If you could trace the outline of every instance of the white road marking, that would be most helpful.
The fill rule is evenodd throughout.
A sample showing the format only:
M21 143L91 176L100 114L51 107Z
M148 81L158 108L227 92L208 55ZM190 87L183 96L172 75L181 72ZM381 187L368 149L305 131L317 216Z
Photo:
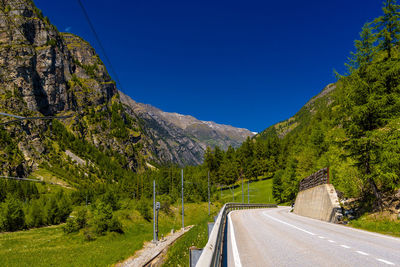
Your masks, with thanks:
M289 226L296 229L304 232L311 235L315 236L316 234L313 233L303 229L291 224L285 222L275 218L271 216L266 214L266 212L263 212L263 215L269 218L281 223Z
M390 265L394 265L395 264L389 261L385 261L387 260L377 258L377 260L386 264Z
M291 227L309 234L314 236L317 235L313 233L296 226L283 221L266 214L266 212L263 212L263 215L271 219L281 223L287 225ZM383 235L370 233L365 231L360 230L351 228L347 228L347 229L351 229L357 231L365 233L368 233L376 236L390 238L390 239L394 239L395 238L385 236ZM383 259L377 258L376 259L376 260L386 264L389 265L395 265L395 264L389 261ZM366 256L370 255L369 254L362 251L355 251L359 254ZM346 245L339 245L342 247L348 249L352 248L351 247ZM333 243L337 243L334 241L329 239L328 242ZM323 239L326 237L321 236L317 236L321 239ZM233 225L232 228L233 230Z
M233 224L231 219L230 212L228 215L230 231L231 242L233 255L235 266L236 267L242 267L241 263L237 246L235 237Z

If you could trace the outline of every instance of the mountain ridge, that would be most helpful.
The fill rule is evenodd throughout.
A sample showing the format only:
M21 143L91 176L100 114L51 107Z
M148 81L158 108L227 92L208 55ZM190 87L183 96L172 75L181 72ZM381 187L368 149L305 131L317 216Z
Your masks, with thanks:
M225 150L230 146L237 148L247 137L252 137L254 134L247 129L239 128L224 124L220 124L210 121L202 121L190 115L184 115L174 112L166 112L149 104L140 103L134 100L129 96L119 90L121 101L133 111L144 123L162 148L159 153L166 157L174 158L180 164L201 164L207 146L213 147L218 146ZM186 154L186 158L183 158L177 154L172 152L168 156L165 150L176 147L176 141L183 147L188 147L180 153ZM158 137L160 129L164 132L163 138Z

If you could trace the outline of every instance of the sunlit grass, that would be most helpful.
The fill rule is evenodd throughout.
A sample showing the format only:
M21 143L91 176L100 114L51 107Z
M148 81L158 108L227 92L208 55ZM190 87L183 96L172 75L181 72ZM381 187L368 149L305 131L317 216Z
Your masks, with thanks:
M125 234L109 233L104 236L99 237L93 241L84 241L83 233L71 234L65 234L62 229L62 225L17 232L0 234L0 260L1 266L107 266L128 258L133 255L135 251L141 249L144 242L152 240L152 222L145 221L132 206L128 209L118 211L118 216L123 223ZM162 213L160 216L160 233L165 235L170 232L172 228L177 229L181 228L181 219L180 210L181 206L176 205L171 207L173 213L169 216ZM198 204L190 203L185 206L185 225L197 224L207 216L208 212L208 208L206 203Z
M244 203L248 203L248 194L249 196L249 203L275 203L272 194L272 178L267 180L253 182L249 184L249 191L248 188L248 183L246 182L243 183L243 189ZM230 202L242 202L242 186L240 183L237 188L233 189L228 189L216 192L223 203ZM232 193L233 190L233 195Z
M374 213L376 214L364 215L357 219L350 221L349 226L356 228L363 229L369 231L374 232L400 237L400 219L398 219L394 216L391 216L387 214L381 213Z

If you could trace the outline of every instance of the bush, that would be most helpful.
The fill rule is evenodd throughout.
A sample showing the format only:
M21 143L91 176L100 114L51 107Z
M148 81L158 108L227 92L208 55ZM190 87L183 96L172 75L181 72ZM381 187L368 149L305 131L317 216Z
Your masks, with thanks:
M114 215L113 217L109 223L108 228L110 232L124 233L122 226L122 224Z
M76 221L76 219L72 217L69 217L66 222L67 223L63 226L63 230L65 233L69 233L78 232L80 228Z
M150 211L149 204L147 200L143 198L138 202L137 209L142 216L145 220L150 221L152 218L151 212Z
M25 220L26 221L26 225L28 228L39 227L44 225L43 208L41 204L43 202L40 200L32 200L29 204L29 205L27 209Z
M87 241L92 241L96 239L95 234L89 229L85 229L84 234L84 239Z
M117 196L114 192L110 191L107 191L106 193L101 196L101 201L105 203L105 204L109 204L112 208L113 211L118 210L120 207Z
M0 229L3 231L14 231L23 229L25 226L25 216L22 207L22 202L17 199L12 195L8 195L4 203L1 203L0 208Z
M108 229L108 225L111 220L113 216L112 211L112 207L108 204L103 203L105 202L99 201L98 201L95 208L94 213L93 224L95 232L100 235L105 233Z
M87 223L87 211L85 207L80 207L82 208L79 208L76 215L76 219L75 219L77 224L80 230L81 229L85 227L86 227Z

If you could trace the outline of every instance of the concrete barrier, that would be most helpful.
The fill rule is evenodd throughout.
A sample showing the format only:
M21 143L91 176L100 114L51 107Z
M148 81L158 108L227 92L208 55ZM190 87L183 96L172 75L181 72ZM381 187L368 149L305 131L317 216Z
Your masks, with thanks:
M294 213L299 215L321 220L331 222L337 223L341 218L341 209L336 191L333 185L329 184L323 184L315 187L304 190L299 192L296 198L294 210Z

